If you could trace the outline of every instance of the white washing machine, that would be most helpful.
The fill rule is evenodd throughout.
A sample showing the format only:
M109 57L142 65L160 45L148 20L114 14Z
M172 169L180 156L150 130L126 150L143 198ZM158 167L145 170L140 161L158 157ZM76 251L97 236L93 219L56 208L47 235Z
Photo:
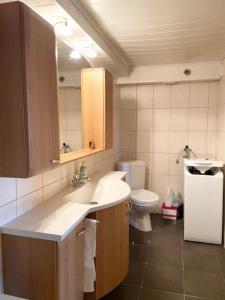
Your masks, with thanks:
M185 159L184 162L184 240L218 244L222 244L222 233L223 211L223 174L220 168L222 168L224 164L222 161L218 161L202 159Z

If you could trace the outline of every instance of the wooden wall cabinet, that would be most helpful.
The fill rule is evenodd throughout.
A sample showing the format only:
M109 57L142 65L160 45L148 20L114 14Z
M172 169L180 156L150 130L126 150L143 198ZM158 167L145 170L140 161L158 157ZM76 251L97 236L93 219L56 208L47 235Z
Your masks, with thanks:
M59 160L59 137L57 73L56 56L56 40L54 31L51 25L46 22L37 14L21 2L13 2L9 3L0 4L0 38L1 42L0 51L0 162L0 177L30 177L50 167L51 165L51 160Z
M96 212L96 218L99 222L97 229L96 263L96 292L95 299L100 299L111 291L123 281L127 275L129 266L129 215L128 202L126 201L113 207L102 210Z
M89 142L93 141L96 149L103 150L109 149L113 147L113 80L112 76L109 72L102 68L89 68L81 70L81 87L82 109L83 144L83 148L89 148Z
M62 242L58 243L53 241L29 238L11 235L2 234L3 256L3 266L4 292L10 295L32 300L83 300L83 276L84 262L83 258L84 248L84 225L83 222L71 232Z

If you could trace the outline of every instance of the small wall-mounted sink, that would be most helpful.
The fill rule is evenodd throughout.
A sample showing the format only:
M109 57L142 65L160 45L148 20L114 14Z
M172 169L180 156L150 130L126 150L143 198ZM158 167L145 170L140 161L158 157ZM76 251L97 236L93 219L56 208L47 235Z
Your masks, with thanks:
M184 162L185 165L190 167L194 167L198 170L203 174L208 170L214 167L221 168L223 167L224 163L223 161L212 160L208 159L200 158L196 158L194 159L185 159Z

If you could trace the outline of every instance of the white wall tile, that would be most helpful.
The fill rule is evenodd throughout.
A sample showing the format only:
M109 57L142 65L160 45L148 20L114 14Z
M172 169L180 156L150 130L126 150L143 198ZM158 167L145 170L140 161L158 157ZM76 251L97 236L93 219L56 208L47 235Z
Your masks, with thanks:
M75 165L75 161L73 161L62 165L62 178L63 178L69 175L74 174L76 166Z
M121 131L136 131L137 129L137 111L135 110L122 109L120 112L120 126Z
M157 131L152 133L152 152L157 153L169 153L170 149L170 133L168 132L161 132Z
M207 129L207 128L208 108L191 108L189 112L189 130L192 131L206 131Z
M190 86L190 107L208 107L209 101L209 83L207 82L202 82L198 83L191 83Z
M62 183L61 179L57 181L44 187L43 190L43 201L45 201L51 198L61 191L62 189Z
M188 142L188 133L186 132L171 132L170 135L170 153L176 153L176 154L180 152L185 146Z
M189 105L189 92L190 88L189 83L184 83L182 84L178 84L172 85L171 90L171 107L174 108L187 108Z
M65 90L66 94L66 109L69 110L81 110L81 91L80 89L72 88L68 88L68 86Z
M137 108L151 108L153 107L154 91L154 86L138 86L137 89Z
M39 174L39 175L24 179L18 178L17 181L17 198L20 198L27 194L31 193L37 190L42 188L42 174Z
M179 164L176 163L177 155L178 154L170 154L169 169L169 175L183 175L184 169L183 159L181 157Z
M13 201L5 205L0 207L0 226L2 226L7 223L14 219L16 216L16 200Z
M170 108L171 102L171 86L169 85L155 85L154 88L154 102L153 104L154 108Z
M152 114L153 110L151 109L138 109L137 114L137 130L140 131L151 131L152 129Z
M137 152L151 152L151 133L149 132L138 132L137 135Z
M153 130L156 131L169 131L170 129L170 109L154 109L153 112Z
M207 141L207 133L205 132L189 132L188 139L188 144L196 154L201 154L206 155Z
M113 111L113 131L119 131L120 129L120 110L116 108L114 108Z
M7 203L11 202L11 201L16 199L16 179L12 178L5 178L1 177L0 180L0 206L4 205Z
M188 109L171 109L171 130L174 131L184 131L188 130Z
M137 105L137 97L136 86L125 86L120 88L120 107L126 109L136 109Z
M146 173L149 173L151 168L151 166L150 153L137 152L137 160L141 160L145 162L146 168Z
M61 166L60 166L43 173L43 186L49 185L50 184L61 179Z
M225 132L217 132L216 139L216 149L217 159L224 160L225 162Z
M209 87L209 107L213 107L217 106L217 105L219 102L219 82L217 81L212 81L214 82L210 82Z
M121 151L124 152L136 152L137 132L121 132L120 143L121 147Z
M152 152L151 158L152 174L157 175L168 175L169 171L169 154L153 153Z
M24 197L17 199L17 216L18 216L41 204L43 199L43 190L41 189L39 190L29 194Z
M211 107L210 109L209 107L208 114L208 131L216 131L216 127L217 119L216 121L217 115L217 108L215 107Z
M207 155L215 155L216 153L216 132L208 132L207 135Z
M81 112L77 110L69 110L71 111L66 111L66 129L69 130L81 130Z
M58 100L59 108L60 112L62 110L66 110L66 106L65 93L65 89L63 88L59 88L59 95Z

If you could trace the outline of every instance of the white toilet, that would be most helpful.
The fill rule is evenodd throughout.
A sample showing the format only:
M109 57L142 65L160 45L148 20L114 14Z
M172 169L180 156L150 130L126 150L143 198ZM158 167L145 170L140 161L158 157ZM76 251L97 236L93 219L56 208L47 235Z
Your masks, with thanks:
M130 213L130 224L136 228L141 231L151 231L152 229L150 217L150 212L152 207L158 204L159 200L159 196L151 191L144 189L145 185L145 161L135 160L137 161L118 161L118 170L127 172L126 181L129 185L131 189L131 196L130 194L132 206Z

